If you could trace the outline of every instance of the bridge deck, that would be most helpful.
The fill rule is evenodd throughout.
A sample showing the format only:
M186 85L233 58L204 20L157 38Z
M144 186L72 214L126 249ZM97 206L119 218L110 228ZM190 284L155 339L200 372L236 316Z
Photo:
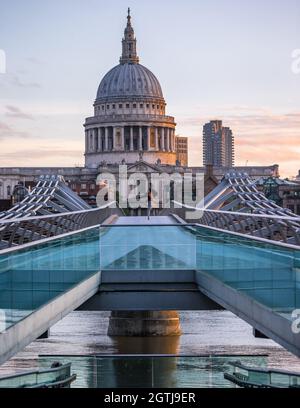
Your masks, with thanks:
M156 225L160 224L164 225L171 224L175 224L177 223L175 219L173 217L169 216L150 216L149 221L147 216L133 216L131 217L119 217L117 220L116 224L119 225Z
M300 334L293 333L291 325L291 312L300 308L300 251L282 246L197 226L177 224L171 217L139 217L120 217L115 224L92 228L50 241L0 255L0 363L44 332L56 321L71 310L80 306L90 297L94 297L93 306L103 310L160 310L175 309L191 310L205 306L205 297L200 298L194 291L195 285L202 294L240 316L262 332L296 354L300 355ZM77 287L76 298L70 295ZM28 330L27 321L35 330ZM94 282L86 286L85 282ZM99 298L95 300L95 292Z

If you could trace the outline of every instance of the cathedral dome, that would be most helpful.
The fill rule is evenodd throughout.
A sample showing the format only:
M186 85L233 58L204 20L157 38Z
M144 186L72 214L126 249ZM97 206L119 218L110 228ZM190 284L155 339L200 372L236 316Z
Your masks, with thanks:
M85 119L85 162L87 167L95 168L106 165L113 166L124 163L133 164L142 159L152 164L176 165L176 151L175 124L174 117L166 115L166 104L159 81L151 71L140 63L137 51L137 42L131 20L130 9L128 9L127 21L122 42L122 52L118 65L112 68L103 78L98 88L96 99L93 104L94 116Z
M98 89L97 96L97 102L106 101L115 98L121 98L123 99L127 97L132 98L148 98L163 99L163 93L159 81L151 71L139 63L133 63L127 62L125 63L121 63L117 66L111 69L103 78Z

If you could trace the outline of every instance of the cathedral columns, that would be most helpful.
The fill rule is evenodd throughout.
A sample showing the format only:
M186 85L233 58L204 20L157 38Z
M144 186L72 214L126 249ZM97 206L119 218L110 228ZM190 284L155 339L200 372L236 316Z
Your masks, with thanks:
M98 129L98 151L101 152L102 150L102 129L100 126Z
M133 137L133 126L131 126L130 129L130 151L133 151L134 150Z
M157 151L159 150L158 135L158 129L159 128L155 127L155 150Z
M125 150L125 129L123 125L121 128L121 150Z
M88 142L88 130L85 130L85 153L87 153L89 149Z
M109 130L108 127L105 127L105 151L108 151L108 134Z
M88 152L91 152L91 141L90 134L90 130L87 130L87 136L88 148Z
M175 129L172 129L173 143L173 152L177 151L176 150L176 142Z
M97 152L97 147L98 139L97 141L98 136L97 132L97 128L95 128L92 130L93 134L93 152Z
M115 151L116 149L116 127L113 127L113 143L112 150Z
M151 135L150 129L151 130L150 126L147 126L147 150L150 151L151 147L150 141L151 137L150 135Z
M166 146L166 151L170 151L170 145L169 132L169 128L167 128L166 131L167 131Z
M93 135L93 131L91 128L89 131L89 151L92 152L94 151L94 144Z
M142 126L140 126L139 129L139 149L140 151L143 150L142 135Z
M165 151L165 142L164 133L164 129L162 126L161 131L161 150L164 151Z

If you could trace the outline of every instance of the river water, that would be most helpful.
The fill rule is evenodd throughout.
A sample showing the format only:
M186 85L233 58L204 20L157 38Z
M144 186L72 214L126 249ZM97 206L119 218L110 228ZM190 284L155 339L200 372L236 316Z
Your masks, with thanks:
M271 340L254 338L251 327L246 323L228 311L212 311L180 312L182 335L177 337L139 338L126 337L114 338L107 336L109 317L109 312L89 312L77 311L70 314L51 328L51 334L48 339L38 340L30 344L26 348L0 367L0 376L34 368L49 366L53 360L61 356L62 361L71 361L77 368L78 379L74 386L92 386L91 381L86 379L87 367L96 366L91 362L92 356L100 355L135 354L166 354L186 356L203 356L198 358L198 367L203 367L203 374L200 386L207 386L208 366L220 377L219 365L221 356L228 356L242 359L246 357L246 362L250 364L296 371L300 373L300 359L285 350ZM195 360L187 359L184 364L185 370L192 371L191 367L186 364L192 361L195 368ZM185 385L195 386L192 377L186 377ZM218 365L213 365L211 356L219 356ZM108 370L103 361L108 361L102 358L101 369ZM96 368L88 368L90 373ZM212 382L220 384L218 379ZM176 385L183 383L177 380Z

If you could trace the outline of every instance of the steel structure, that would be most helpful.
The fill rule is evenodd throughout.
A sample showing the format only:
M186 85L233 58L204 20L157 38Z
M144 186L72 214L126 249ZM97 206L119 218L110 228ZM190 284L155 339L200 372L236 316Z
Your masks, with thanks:
M0 249L8 248L13 246L20 245L78 230L99 224L112 214L113 210L109 205L94 209L92 208L65 184L63 177L59 176L42 176L38 182L35 188L20 202L7 211L0 213Z
M247 173L241 173L232 171L226 174L219 185L206 196L203 201L197 207L203 211L202 217L198 220L200 224L221 229L250 235L291 244L300 245L300 218L289 210L281 207L267 197L257 189L255 182L249 177ZM179 208L178 213L183 219L185 210ZM191 221L195 222L195 218Z
M92 208L66 185L62 176L41 176L36 186L29 194L25 196L23 200L15 205L7 211L0 213L0 220L5 220L13 218L19 218L40 215L48 215L60 213L65 213L71 211L76 211L87 210Z

